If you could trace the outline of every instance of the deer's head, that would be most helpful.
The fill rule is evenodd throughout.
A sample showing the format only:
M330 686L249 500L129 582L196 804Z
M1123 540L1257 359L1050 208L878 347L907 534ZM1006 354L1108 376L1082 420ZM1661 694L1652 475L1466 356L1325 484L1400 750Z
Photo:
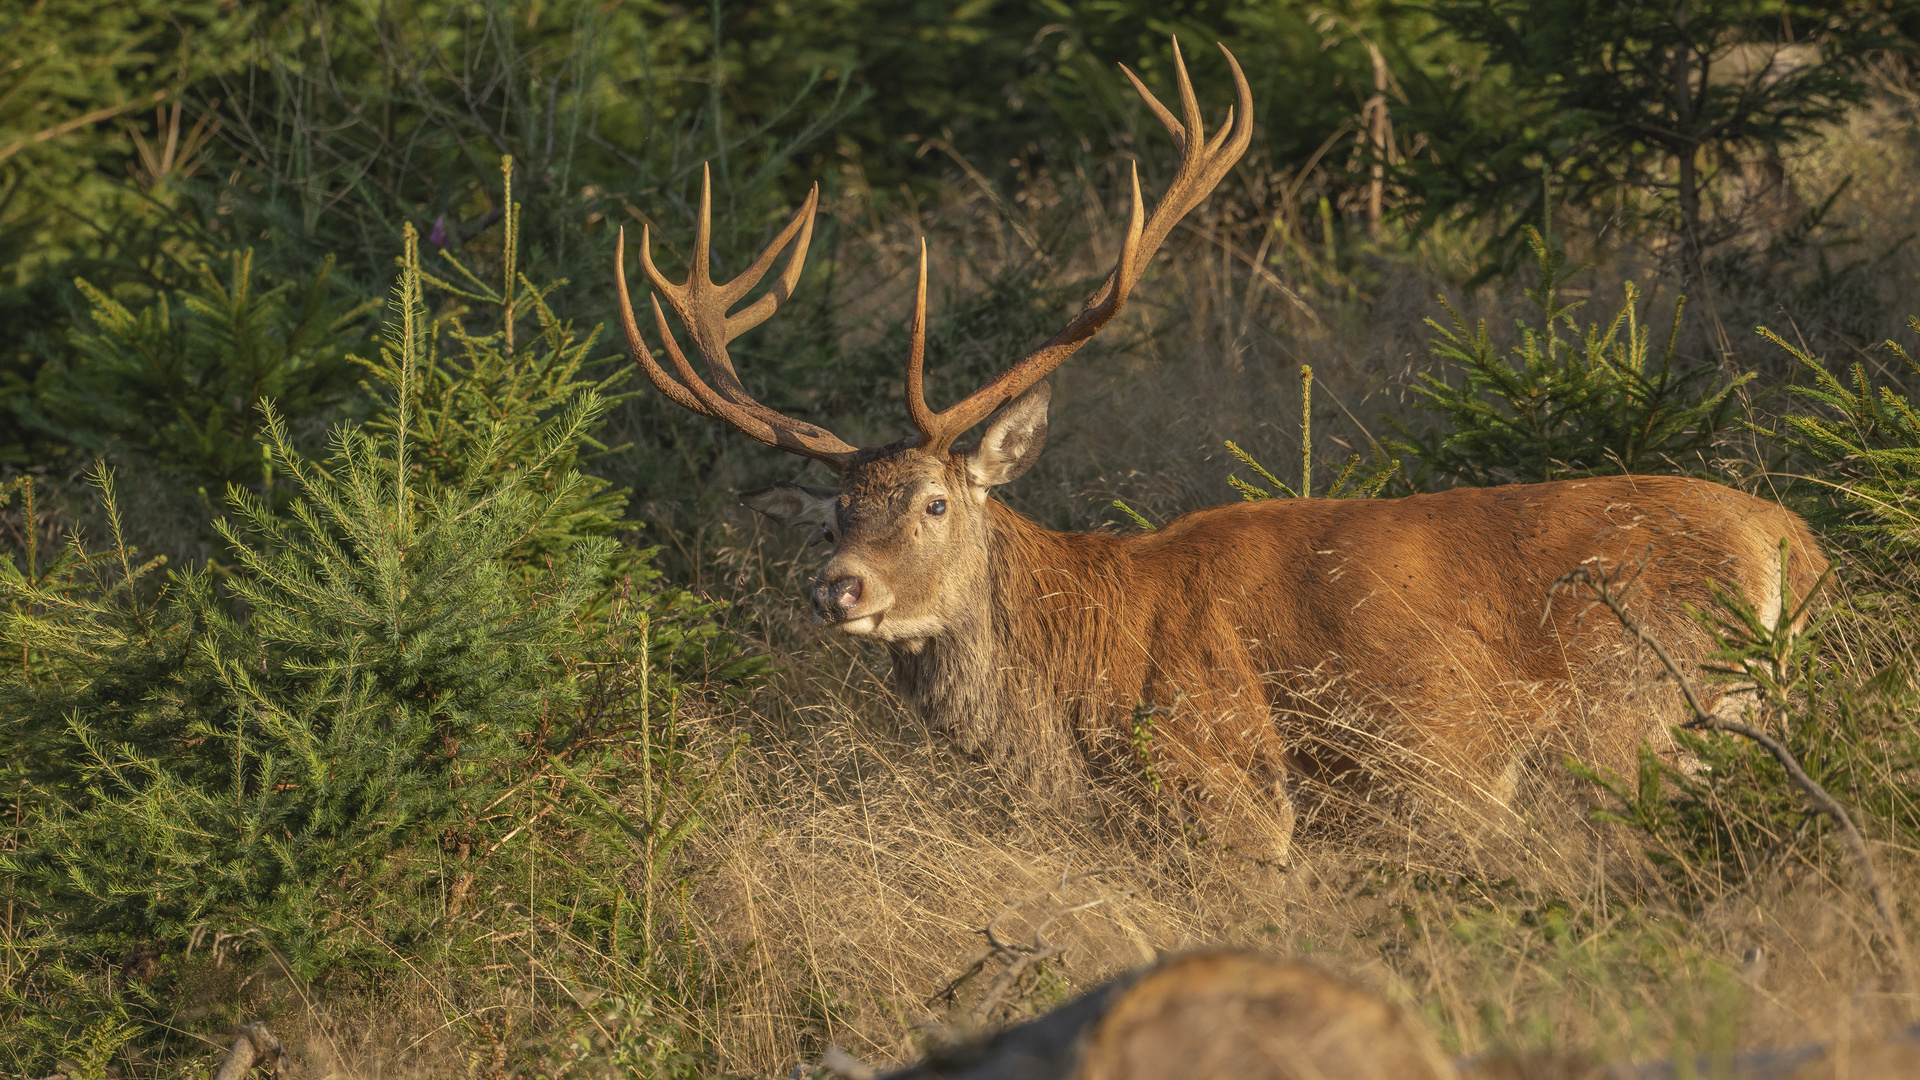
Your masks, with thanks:
M1232 71L1239 102L1210 141L1176 41L1173 49L1183 118L1177 121L1129 69L1122 69L1183 153L1178 173L1148 218L1134 174L1128 229L1117 266L1078 315L1048 341L962 401L935 413L924 399L927 263L923 241L904 393L914 433L888 446L858 448L814 425L776 413L753 399L741 384L726 349L727 343L770 316L798 284L817 206L817 185L797 214L743 273L722 286L710 280L711 193L705 174L689 278L683 285L667 281L651 260L650 235L643 231L642 266L653 287L656 324L677 379L659 365L641 336L626 287L623 235L616 259L621 317L633 358L661 392L690 411L726 422L757 441L826 463L838 473L841 484L832 488L783 483L742 496L747 505L783 523L807 527L835 547L811 592L816 615L844 632L894 641L930 637L948 623L958 604L978 602L974 586L988 558L986 501L992 487L1014 480L1031 466L1045 444L1049 390L1042 380L1121 311L1143 270L1175 224L1208 195L1251 143L1251 91L1233 55L1221 46ZM697 374L672 335L660 304L662 296L676 312L707 369L708 380ZM730 315L790 245L793 250L778 281L754 302ZM989 422L979 442L956 450L958 439L984 420Z

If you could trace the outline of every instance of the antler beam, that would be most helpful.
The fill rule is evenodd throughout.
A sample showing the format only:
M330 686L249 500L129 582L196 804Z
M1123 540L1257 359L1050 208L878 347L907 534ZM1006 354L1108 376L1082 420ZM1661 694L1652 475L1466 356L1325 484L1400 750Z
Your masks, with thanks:
M817 184L799 211L745 271L722 286L710 278L711 177L703 167L701 196L688 280L671 283L652 262L649 228L642 231L642 268L654 288L653 305L657 326L674 373L670 374L655 359L640 333L627 287L622 229L616 261L621 320L634 361L663 394L689 411L726 422L757 441L844 469L860 451L826 430L772 410L754 399L742 384L727 351L728 342L770 317L798 285L820 196ZM1129 220L1119 259L1111 274L1067 326L997 377L946 410L934 412L924 398L927 267L924 241L921 252L906 382L906 407L918 435L912 446L943 453L964 432L1052 372L1122 310L1144 270L1177 222L1207 197L1248 148L1252 135L1252 93L1232 52L1220 46L1232 72L1238 98L1220 130L1209 140L1176 38L1174 54L1181 115L1178 120L1124 64L1123 71L1182 152L1181 167L1149 218L1144 210L1136 169L1132 176ZM671 332L660 303L662 297L677 314L707 370L706 378L695 372ZM736 313L727 310L744 299L789 246L793 250L779 278L761 297Z
M828 431L769 409L751 396L740 381L726 348L730 341L769 318L796 288L810 241L819 192L817 183L796 215L746 270L722 286L710 278L711 188L709 171L703 166L701 199L688 281L675 285L660 272L651 258L650 229L643 227L641 266L655 290L653 305L658 330L679 381L658 365L639 330L628 290L624 261L624 228L620 232L615 259L621 321L632 357L654 385L672 401L696 413L725 422L761 443L843 468L858 450ZM695 349L704 360L712 386L696 373L674 339L659 301L663 295L685 326ZM749 294L790 244L794 249L781 275L766 293L742 310L729 315L728 309Z

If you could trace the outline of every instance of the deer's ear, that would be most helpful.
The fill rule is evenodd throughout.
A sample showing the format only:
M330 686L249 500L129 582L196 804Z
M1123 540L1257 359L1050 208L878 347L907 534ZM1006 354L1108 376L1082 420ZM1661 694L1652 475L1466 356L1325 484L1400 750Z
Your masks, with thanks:
M819 531L809 542L837 541L837 501L841 489L812 487L781 481L769 487L742 494L741 499L746 506L782 524L793 526L811 526Z
M1026 472L1034 463L1045 446L1047 431L1047 412L1050 400L1050 385L1043 380L1005 406L991 419L979 444L967 453L967 464L977 497L984 498L987 488L1010 482Z

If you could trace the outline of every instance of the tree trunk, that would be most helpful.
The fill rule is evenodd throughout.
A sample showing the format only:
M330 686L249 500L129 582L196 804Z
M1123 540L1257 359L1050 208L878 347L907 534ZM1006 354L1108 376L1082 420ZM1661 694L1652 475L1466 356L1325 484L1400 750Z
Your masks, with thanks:
M1389 159L1390 124L1387 91L1388 83L1386 63L1379 49L1368 41L1367 46L1372 61L1374 93L1362 109L1374 158L1372 165L1368 197L1368 225L1370 239L1378 240L1383 207L1384 183L1384 167Z
M1697 164L1699 144L1692 136L1695 122L1694 79L1690 41L1687 36L1688 0L1679 0L1674 9L1673 24L1679 33L1673 51L1671 72L1676 138L1669 144L1678 161L1678 199L1681 218L1680 252L1684 285L1691 286L1701 278L1703 270L1701 243L1700 197Z

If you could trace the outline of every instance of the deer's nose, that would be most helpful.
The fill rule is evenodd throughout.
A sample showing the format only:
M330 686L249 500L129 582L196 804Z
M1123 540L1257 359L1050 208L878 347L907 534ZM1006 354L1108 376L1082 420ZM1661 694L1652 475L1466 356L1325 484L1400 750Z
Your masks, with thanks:
M850 613L859 603L863 594L863 580L857 575L847 575L816 585L813 598L817 614L827 621L841 621L850 617Z

